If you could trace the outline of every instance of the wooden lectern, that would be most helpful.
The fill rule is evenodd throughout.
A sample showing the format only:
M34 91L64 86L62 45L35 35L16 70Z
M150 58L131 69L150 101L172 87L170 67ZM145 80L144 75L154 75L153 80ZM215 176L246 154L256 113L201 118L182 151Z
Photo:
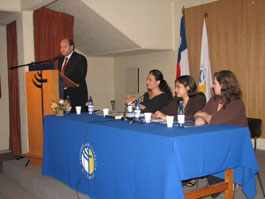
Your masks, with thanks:
M51 100L58 100L59 96L59 77L58 70L42 70L38 71L34 71L26 72L26 83L27 105L28 132L29 153L24 156L28 157L32 166L42 167L43 145L43 120L45 115L49 115L54 114L50 107Z
M61 73L60 72L60 77L63 81L63 87L71 88L74 87L79 87L79 84L76 83L63 74Z

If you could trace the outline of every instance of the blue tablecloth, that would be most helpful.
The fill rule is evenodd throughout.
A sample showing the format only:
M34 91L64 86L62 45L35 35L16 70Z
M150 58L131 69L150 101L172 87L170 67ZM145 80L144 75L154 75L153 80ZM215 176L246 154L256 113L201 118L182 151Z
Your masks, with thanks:
M88 195L93 198L100 199L155 199L159 198L168 199L183 199L184 195L181 181L211 174L223 176L225 169L234 168L234 182L243 186L243 191L248 198L253 198L256 194L255 174L259 171L249 134L248 128L228 125L213 125L197 127L181 128L176 127L167 128L165 124L152 123L148 124L130 124L126 121L107 119L100 116L84 114L78 115L72 114L62 117L46 116L44 122L43 175L51 176L75 189L77 185L80 192Z

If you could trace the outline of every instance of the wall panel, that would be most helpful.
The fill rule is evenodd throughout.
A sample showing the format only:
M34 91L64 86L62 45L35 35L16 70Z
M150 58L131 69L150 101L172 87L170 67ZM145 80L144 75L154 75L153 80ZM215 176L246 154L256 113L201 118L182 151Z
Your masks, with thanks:
M185 18L187 39L189 51L189 56L191 75L195 77L197 84L199 80L200 54L203 21L205 12L209 13L206 19L212 73L220 70L227 69L233 71L238 78L243 92L243 100L245 104L248 117L252 117L261 118L265 124L265 110L264 106L265 84L264 75L265 77L265 32L265 0L220 0L220 1L190 8L185 10ZM262 137L265 138L264 129Z

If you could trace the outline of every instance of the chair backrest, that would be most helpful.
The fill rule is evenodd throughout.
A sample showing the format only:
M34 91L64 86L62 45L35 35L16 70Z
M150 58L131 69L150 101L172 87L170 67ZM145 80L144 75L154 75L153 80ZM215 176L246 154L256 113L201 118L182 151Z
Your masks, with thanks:
M262 130L262 121L261 119L253 118L248 118L248 125L250 130L251 136L252 138L256 138L254 137L259 138L261 136Z

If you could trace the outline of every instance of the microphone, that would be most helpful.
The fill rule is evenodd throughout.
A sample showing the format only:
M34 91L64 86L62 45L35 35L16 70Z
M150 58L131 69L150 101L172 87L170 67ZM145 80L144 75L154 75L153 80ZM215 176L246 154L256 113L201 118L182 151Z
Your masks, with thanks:
M62 57L63 57L63 55L59 54L54 58L50 59L51 62L53 62Z
M133 101L131 102L130 102L127 104L126 104L123 114L123 120L132 120L134 119L130 117L126 117L127 110L128 106L135 103L137 98ZM142 96L138 97L139 100L143 98L144 97L144 93Z

